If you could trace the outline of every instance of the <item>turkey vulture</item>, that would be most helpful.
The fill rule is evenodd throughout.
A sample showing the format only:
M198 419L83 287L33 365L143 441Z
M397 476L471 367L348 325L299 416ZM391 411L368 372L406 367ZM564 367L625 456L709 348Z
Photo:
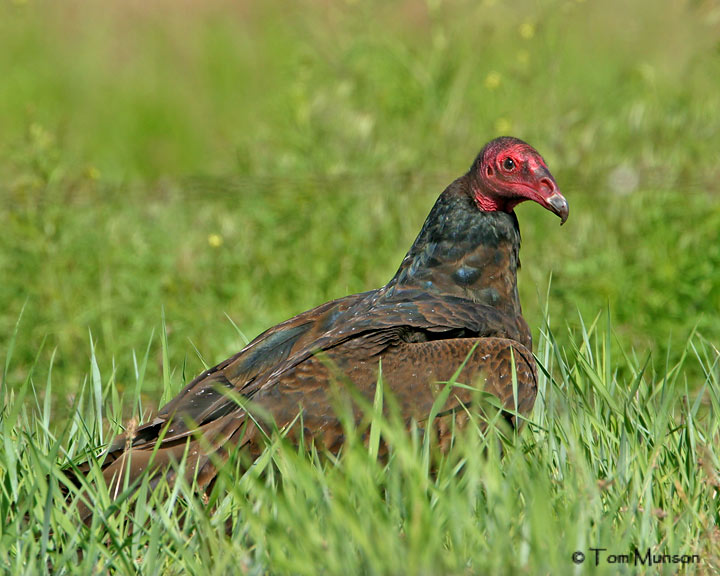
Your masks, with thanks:
M188 478L196 477L200 487L206 487L215 477L218 465L231 449L241 449L254 458L262 451L267 429L253 411L270 415L278 427L290 426L290 438L302 436L333 452L343 443L343 428L334 409L334 390L348 386L373 401L381 361L383 383L407 422L427 419L438 392L437 382L448 381L465 360L458 382L481 385L485 391L495 394L507 408L525 415L532 409L536 394L536 372L530 332L521 312L516 282L520 236L514 206L529 199L558 215L564 224L568 216L568 205L539 152L517 138L503 137L487 143L466 173L448 186L435 203L420 232L393 278L382 288L329 301L267 330L235 355L196 377L148 423L117 438L108 449L103 464L103 477L116 490L127 473L132 481L145 471L175 473L166 465L187 455ZM460 389L448 399L442 413L451 414L470 392ZM447 417L436 424L440 443L449 438ZM513 393L512 362L516 372L516 394Z

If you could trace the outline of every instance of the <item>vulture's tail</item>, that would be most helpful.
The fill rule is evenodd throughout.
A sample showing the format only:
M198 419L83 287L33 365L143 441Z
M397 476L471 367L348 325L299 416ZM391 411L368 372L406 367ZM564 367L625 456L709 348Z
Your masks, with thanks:
M231 413L200 426L192 427L192 431L179 436L167 437L167 425L163 423L151 423L135 430L130 426L125 434L116 438L102 456L101 471L103 480L109 491L110 498L114 501L129 491L135 490L143 477L148 474L152 486L156 486L163 477L172 484L176 479L178 471L182 469L184 480L189 484L194 483L200 491L209 490L217 474L219 466L226 461L232 450L240 449L252 442L256 435L258 425L249 418L237 413ZM90 486L95 478L90 478L93 467L93 461L87 461L66 470L67 475L80 490L76 500L81 519L86 523L91 519L97 504Z

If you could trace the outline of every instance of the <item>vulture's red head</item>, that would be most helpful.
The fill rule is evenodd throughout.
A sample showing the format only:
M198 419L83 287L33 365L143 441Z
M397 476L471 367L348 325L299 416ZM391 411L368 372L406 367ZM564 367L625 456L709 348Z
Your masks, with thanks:
M516 205L526 200L532 200L561 217L561 224L567 220L569 211L568 203L560 192L554 179L541 156L533 147L518 139L510 137L502 137L491 141L485 146L476 159L471 169L471 185L475 200L479 208L486 211L500 211L511 212Z

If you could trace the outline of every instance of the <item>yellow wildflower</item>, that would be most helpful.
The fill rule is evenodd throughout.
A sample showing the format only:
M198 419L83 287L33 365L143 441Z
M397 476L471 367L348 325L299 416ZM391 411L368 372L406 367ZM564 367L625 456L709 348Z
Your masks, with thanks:
M500 74L495 71L491 71L493 72L488 73L485 79L485 85L487 89L493 90L499 87L501 83L502 79Z
M208 243L211 247L216 248L220 247L223 243L223 237L218 234L213 233L208 236Z
M495 123L495 129L496 133L501 135L510 133L512 129L512 124L508 119L504 118L499 118Z
M520 34L522 38L528 40L534 37L535 33L535 26L533 23L526 21L520 27Z

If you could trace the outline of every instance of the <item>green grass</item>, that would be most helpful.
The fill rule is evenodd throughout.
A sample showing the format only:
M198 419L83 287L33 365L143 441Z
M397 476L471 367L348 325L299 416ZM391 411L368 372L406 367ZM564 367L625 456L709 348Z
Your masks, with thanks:
M139 487L127 487L112 505L104 484L89 486L84 494L71 486L71 498L88 498L96 511L90 526L81 528L75 507L61 495L67 484L59 465L102 444L100 416L112 423L111 434L119 430L121 400L112 376L96 370L68 427L54 435L50 404L41 401L30 381L7 393L2 421L0 566L10 574L36 574L48 567L56 573L224 574L240 572L254 574L561 574L573 572L572 553L585 552L587 573L674 573L681 565L643 566L612 564L607 555L633 554L635 548L655 554L697 555L696 562L681 567L688 573L716 573L720 568L720 497L720 355L700 337L693 338L682 351L683 360L659 374L631 358L611 356L611 327L597 319L563 350L547 327L537 349L541 367L538 401L530 421L518 436L502 430L491 408L486 432L477 414L446 456L435 454L421 432L408 433L392 418L380 417L380 403L369 414L373 431L366 446L350 425L341 458L296 449L276 437L253 466L236 456L224 467L213 492L201 498L190 485L161 483L151 491L146 477ZM682 375L688 364L697 364L705 375L702 392L694 399L682 385ZM53 391L52 371L32 378L46 383L46 398ZM390 448L389 458L377 460L377 442L383 440ZM596 569L592 548L606 548ZM616 376L621 364L630 376Z
M568 553L597 544L624 551L632 544L701 553L708 572L717 536L717 394L720 329L720 107L717 11L711 3L588 1L497 2L192 2L62 2L0 2L0 354L4 359L0 485L3 489L0 563L18 572L39 570L44 549L61 565L78 546L87 552L78 571L98 560L126 571L142 557L145 571L179 572L209 563L222 573L243 559L250 571L300 572L308 562L345 562L363 572L401 572L405 562L425 572L569 572ZM566 226L533 204L518 208L523 238L519 291L540 359L554 375L532 418L538 424L505 446L505 458L478 450L479 434L461 441L435 476L414 461L422 449L395 433L397 457L384 468L361 446L351 446L341 463L316 463L279 445L269 454L263 474L248 475L212 519L190 500L187 524L160 512L146 534L143 519L119 514L111 527L76 533L71 519L44 478L65 458L107 439L130 415L147 414L198 372L242 348L245 338L328 299L380 286L391 277L443 187L465 171L483 143L504 132L529 140L544 154L572 208ZM227 540L222 527L232 508L237 536ZM548 316L557 330L551 347L542 331ZM600 312L610 320L590 330L586 322Z

